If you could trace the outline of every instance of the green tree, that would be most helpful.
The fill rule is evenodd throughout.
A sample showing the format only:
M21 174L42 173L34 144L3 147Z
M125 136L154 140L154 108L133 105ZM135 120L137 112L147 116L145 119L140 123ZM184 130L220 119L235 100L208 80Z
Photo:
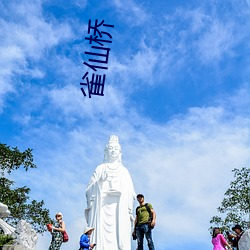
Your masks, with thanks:
M250 218L250 168L243 167L242 169L233 169L232 171L234 174L234 180L230 184L230 188L225 192L223 200L221 204L217 209L218 212L222 214L222 216L213 216L210 221L212 225L220 227L224 231L230 231L233 225L238 224L247 229Z
M12 171L22 168L24 168L26 172L28 169L37 168L33 161L32 149L28 149L22 152L16 147L15 148L11 148L5 144L0 144L0 202L6 204L11 212L11 216L4 219L13 226L15 226L19 220L23 219L30 223L33 227L38 233L42 233L46 230L45 225L53 220L50 217L48 209L44 208L44 201L30 200L29 194L31 189L26 186L21 187L17 188L14 188L14 182L6 178L6 175L10 175Z

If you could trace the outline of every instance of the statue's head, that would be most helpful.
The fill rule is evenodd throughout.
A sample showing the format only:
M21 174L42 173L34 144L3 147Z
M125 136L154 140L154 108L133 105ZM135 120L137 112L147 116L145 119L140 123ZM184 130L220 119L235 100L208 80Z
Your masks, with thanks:
M109 139L109 141L105 148L104 153L104 162L113 162L117 160L119 161L117 162L121 162L121 153L122 155L121 145L119 143L119 138L115 135L111 135Z

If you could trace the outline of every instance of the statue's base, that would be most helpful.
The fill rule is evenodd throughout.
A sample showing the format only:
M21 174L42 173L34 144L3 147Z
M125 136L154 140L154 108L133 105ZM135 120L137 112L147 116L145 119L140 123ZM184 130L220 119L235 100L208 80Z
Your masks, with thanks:
M18 245L6 245L2 247L0 247L0 249L5 250L26 250L24 246Z

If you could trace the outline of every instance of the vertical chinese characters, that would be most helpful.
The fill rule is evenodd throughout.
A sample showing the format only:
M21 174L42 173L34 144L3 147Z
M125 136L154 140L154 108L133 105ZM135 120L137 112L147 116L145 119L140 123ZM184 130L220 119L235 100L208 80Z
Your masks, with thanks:
M89 61L82 63L89 68L87 69L95 72L89 78L89 73L87 70L82 79L84 81L79 84L82 85L81 90L85 98L86 94L83 86L87 86L86 90L87 88L88 94L91 99L91 95L95 95L104 96L104 89L106 74L97 74L97 70L107 70L108 68L107 66L109 57L109 53L111 49L107 47L112 41L112 37L109 32L103 31L110 28L114 28L114 25L105 24L104 20L98 24L98 20L96 18L94 26L91 25L91 20L89 20L88 27L88 31L89 37L85 37L85 40L88 40L91 45L92 52L85 52L86 56L87 55L93 56L87 60Z

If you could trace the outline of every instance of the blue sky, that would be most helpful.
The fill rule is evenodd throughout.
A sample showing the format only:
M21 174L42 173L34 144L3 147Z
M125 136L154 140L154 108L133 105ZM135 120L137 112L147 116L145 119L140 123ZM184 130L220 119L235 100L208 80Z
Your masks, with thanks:
M17 186L26 185L32 189L31 198L43 199L53 215L59 210L63 213L70 239L61 249L77 249L79 238L84 228L85 188L96 166L103 161L104 147L110 134L115 134L119 136L123 152L123 162L130 172L137 193L144 193L147 201L152 203L157 214L157 224L153 235L157 250L196 249L212 249L209 231L209 219L214 215L232 178L231 169L250 165L250 114L249 110L250 98L250 56L250 0L158 1L148 1L122 0L102 1L74 0L66 2L61 0L19 1L8 1L0 0L0 134L1 142L21 149L32 148L38 168L27 173L19 170L10 177L15 180ZM115 26L110 30L112 41L103 96L84 97L80 89L81 78L87 70L83 62L87 60L85 53L91 47L86 40L89 20L96 19ZM45 233L38 241L37 250L47 249L50 242L50 233Z

